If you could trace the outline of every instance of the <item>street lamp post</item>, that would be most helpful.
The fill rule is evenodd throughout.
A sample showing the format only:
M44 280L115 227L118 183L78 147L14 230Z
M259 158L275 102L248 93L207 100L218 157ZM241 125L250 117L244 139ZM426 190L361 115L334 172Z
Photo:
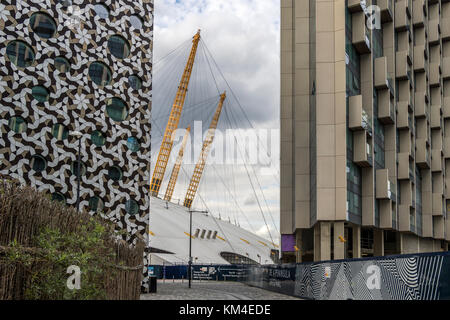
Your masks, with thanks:
M191 288L192 274L192 214L193 212L200 213L209 213L206 211L199 211L189 210L190 218L190 223L189 242L189 255L188 270L189 284L189 288Z
M78 138L78 146L77 165L77 200L76 204L77 212L79 212L80 200L80 182L81 172L80 174L81 166L81 141L82 133L78 131L75 131L71 134L74 136Z

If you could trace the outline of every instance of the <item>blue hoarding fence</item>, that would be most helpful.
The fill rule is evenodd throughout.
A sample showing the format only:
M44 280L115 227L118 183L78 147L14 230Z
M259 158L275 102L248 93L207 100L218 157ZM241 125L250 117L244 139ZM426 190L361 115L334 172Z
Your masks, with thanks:
M246 281L248 273L248 265L192 265L192 280L229 281ZM149 267L149 276L155 276L159 279L172 279L179 280L188 278L188 265L155 265Z
M433 253L369 258L275 266L250 266L248 270L247 284L276 292L308 299L321 300L442 300L450 300L450 252Z

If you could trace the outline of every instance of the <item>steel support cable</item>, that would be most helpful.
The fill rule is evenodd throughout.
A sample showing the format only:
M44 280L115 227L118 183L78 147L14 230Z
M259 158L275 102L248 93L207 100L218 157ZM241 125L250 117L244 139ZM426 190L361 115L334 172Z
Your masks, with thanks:
M207 60L211 74L214 80L214 82L216 85L217 90L220 94L220 90L218 86L216 78L214 75L209 59L207 57ZM230 125L230 128L232 128L232 125L230 119L228 115L228 109L230 108L225 108L225 112L226 118L227 118ZM206 44L202 39L201 42L201 47L205 53L206 56L205 47L209 51L207 48ZM249 225L255 234L256 233L253 228L251 224L250 224L246 215L244 213L244 217L246 218ZM257 197L255 190L254 189L255 197ZM274 225L275 229L277 229L276 226L277 225ZM240 209L242 213L244 212L242 211L244 210ZM213 59L212 55L210 54L212 59ZM237 205L237 202L235 198L234 198L236 202ZM223 75L222 73L222 77L224 78ZM228 88L229 86L227 82ZM271 239L272 239L271 235L270 235ZM226 103L230 104L229 102ZM263 214L262 210L261 213ZM270 231L269 230L269 235L270 233Z
M206 49L209 53L216 67L227 85L242 111L247 120L252 128L254 129L253 126L245 112L237 97L224 76L217 63L208 48L204 40L201 41L202 47L202 48L206 48ZM279 230L276 225L274 220L270 209L258 178L252 166L253 174L256 178L260 191L263 196L265 203L273 224L275 228L275 230L279 232ZM233 115L232 113L232 109L230 109L230 115ZM266 149L266 155L270 158L268 153ZM235 119L236 126L236 130L237 128L237 121ZM254 189L255 193L255 197L257 197L256 192ZM217 87L217 83L214 76L215 83L216 81L216 85ZM228 107L225 111L226 115ZM247 167L245 164L246 169L247 171ZM259 136L258 138L257 136L258 140L259 142ZM279 176L279 172L277 171L277 172Z
M263 197L265 203L273 224L276 231L279 232L279 230L276 225L274 220L266 198L264 193L260 182L259 181L258 176L255 171L253 167L254 166L250 166L252 170L254 176L258 185L260 191ZM231 108L230 110L230 114L233 118L237 126L237 122L233 114ZM244 160L244 164L247 171L247 166ZM255 191L255 195L256 197L256 193Z
M244 167L246 171L249 178L252 189L255 197L259 205L259 199L250 176L249 173L246 162L245 163L245 158L243 158L241 150L240 150L238 146L238 152L241 156L242 160L244 164ZM233 128L230 117L231 115L231 111L229 116L226 110L225 114L230 124L230 127ZM266 226L269 231L266 220L265 221L264 211L263 211L261 206L258 207L260 207L261 215L262 215L265 222L266 222ZM273 218L269 210L269 215L270 215L275 228L277 230L276 226L273 220ZM237 145L238 143L235 136L234 136L236 143ZM254 171L253 169L253 175L256 175ZM237 121L235 120L234 120L235 122ZM267 206L267 201L266 204ZM269 233L270 235L270 230Z
M212 212L208 207L205 202L201 195L198 195L203 204L204 204L205 208L207 208L207 211L211 213L210 215L213 220L218 227L219 229L222 233L226 241L230 247L233 253L237 253L236 252L234 248L228 238L226 234L220 225L215 218ZM187 177L189 177L187 173L183 167L181 167L181 170L183 174ZM162 135L162 130L156 123L155 125L157 128L161 133Z
M223 74L216 61L214 58L205 42L203 40L203 43L205 47L221 76L225 82L235 100L236 100L238 105L247 121L252 129L255 129L252 123L249 119L245 111L236 95ZM264 147L267 157L270 159L269 153ZM279 177L280 173L277 169L277 174ZM262 143L261 146L263 146ZM258 139L259 141L259 136Z
M260 201L257 195L256 190L253 184L246 162L244 161L245 159L239 147L237 149L243 160L244 166L246 172L248 177L257 202L260 209L260 211L264 221L270 237L274 244L273 239L271 234L270 229L265 218L264 212L260 203ZM234 139L236 143L238 146L238 142L236 137L234 134ZM253 171L253 175L255 175L254 169ZM270 216L271 216L270 210L269 212ZM276 228L276 226L274 223L274 227ZM235 122L237 121L233 118Z
M175 52L179 50L182 52L184 50L180 50L185 46L187 46L191 44L192 40L191 37L184 42L179 45L179 46L172 50L161 58L156 62L153 63L153 67L157 66L164 60Z
M154 84L154 89L157 94L154 95L154 100L152 104L164 106L158 109L158 117L161 115L165 116L168 120L170 114L172 101L171 101L176 94L177 88L176 84L179 80L179 70L183 70L185 62L185 56L181 57L182 52L178 52L170 61L167 68L162 68L158 71L155 71ZM162 99L158 97L162 95ZM168 108L163 107L168 105Z

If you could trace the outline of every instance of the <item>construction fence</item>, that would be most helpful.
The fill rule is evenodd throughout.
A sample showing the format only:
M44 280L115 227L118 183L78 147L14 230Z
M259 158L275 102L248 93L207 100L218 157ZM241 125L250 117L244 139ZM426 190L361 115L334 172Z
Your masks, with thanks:
M308 299L323 300L450 300L450 252L441 252L433 253L380 257L287 265L257 266L249 266L248 271L246 282L249 285L288 295Z

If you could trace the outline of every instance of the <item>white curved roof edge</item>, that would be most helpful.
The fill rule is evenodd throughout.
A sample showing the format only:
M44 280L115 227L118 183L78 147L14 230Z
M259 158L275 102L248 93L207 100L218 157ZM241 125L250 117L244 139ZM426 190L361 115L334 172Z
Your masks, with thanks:
M196 230L199 229L199 236L192 239L192 251L193 263L200 264L230 264L220 256L221 252L235 253L261 264L273 264L271 257L271 250L280 250L277 246L263 238L226 221L216 219L211 215L203 213L193 212L192 217L192 235L196 235ZM159 260L167 264L186 264L189 259L189 209L151 196L150 223L149 229L150 241L150 247L172 253L151 253ZM216 230L218 236L214 239L211 238ZM202 236L203 230L205 230L203 239Z

